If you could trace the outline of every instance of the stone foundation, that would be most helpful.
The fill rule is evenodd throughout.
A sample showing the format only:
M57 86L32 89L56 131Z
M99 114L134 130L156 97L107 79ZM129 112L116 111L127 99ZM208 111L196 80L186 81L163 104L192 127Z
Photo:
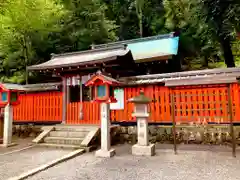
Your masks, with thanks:
M230 126L223 126L215 125L217 126L205 127L196 127L182 126L176 128L177 135L176 139L178 144L214 144L218 145L230 143L232 138L230 134ZM137 126L118 126L111 129L111 145L117 144L128 143L133 145L137 143ZM173 144L172 126L159 126L149 125L149 139L150 143L157 143ZM13 125L13 135L24 138L29 137L37 137L41 132L41 126L25 125ZM236 126L234 131L236 136L237 144L240 144L240 126ZM97 139L100 145L100 135Z
M155 144L151 144L147 146L143 146L136 144L132 146L132 153L133 155L144 156L151 156L155 155Z
M42 132L41 127L41 126L25 125L13 125L13 132L12 132L14 136L22 137L23 138L30 137L34 137L34 138L36 137Z
M214 144L219 145L229 143L231 143L230 126L219 125L213 126L212 125L208 127L200 126L192 127L194 126L182 126L176 128L176 139L178 144ZM114 132L111 132L112 136L112 144L120 143L124 143L126 142L130 144L136 144L137 140L137 126L120 126L116 128L115 127ZM173 140L172 127L170 126L159 126L149 125L149 139L150 143L156 143L156 142L160 143L173 144ZM240 126L236 126L234 131L236 138L236 142L240 144Z

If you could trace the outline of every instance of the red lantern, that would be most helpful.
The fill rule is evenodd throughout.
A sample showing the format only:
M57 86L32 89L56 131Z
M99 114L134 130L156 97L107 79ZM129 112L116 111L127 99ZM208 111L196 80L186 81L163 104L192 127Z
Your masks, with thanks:
M111 87L117 86L121 84L120 82L110 77L104 75L100 72L98 72L98 73L92 76L85 84L85 86L92 86L94 89L94 101L98 102L113 103L117 102L115 98L114 99L113 88Z
M8 104L12 105L16 105L19 104L19 93L24 90L23 89L21 85L9 84L0 84L0 107L4 107Z

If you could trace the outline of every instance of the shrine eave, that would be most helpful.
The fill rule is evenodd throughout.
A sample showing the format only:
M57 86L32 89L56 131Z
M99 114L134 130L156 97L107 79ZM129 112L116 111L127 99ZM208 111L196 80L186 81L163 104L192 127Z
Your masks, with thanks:
M25 88L21 85L16 84L4 83L0 83L0 89L4 90L5 91L25 91Z
M57 55L53 55L51 59L48 61L37 65L29 66L28 69L32 71L41 70L45 71L48 70L61 69L74 67L77 68L84 67L84 68L88 67L92 67L96 66L100 64L103 64L117 60L118 58L126 55L132 52L124 46L120 47L106 48L83 51L70 53L61 54Z
M94 82L95 82L99 80L103 83L102 84L117 85L122 85L122 83L111 77L105 75L100 72L98 72L90 78L85 84L85 86L93 86Z
M240 68L217 68L215 69L200 70L192 71L179 72L171 73L157 74L145 75L128 77L120 78L119 81L127 85L159 84L163 84L164 86L173 87L179 86L194 85L218 84L224 84L237 83L239 82L240 74Z

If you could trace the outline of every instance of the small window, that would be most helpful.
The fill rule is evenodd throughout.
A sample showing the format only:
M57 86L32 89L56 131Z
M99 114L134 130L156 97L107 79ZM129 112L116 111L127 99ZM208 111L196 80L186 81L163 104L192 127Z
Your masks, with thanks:
M16 102L17 101L18 93L17 92L13 92L11 93L11 97L10 101L12 102Z
M2 92L1 95L1 100L4 102L8 101L7 100L7 92Z
M105 85L101 85L97 87L97 97L105 97L106 95L106 86Z

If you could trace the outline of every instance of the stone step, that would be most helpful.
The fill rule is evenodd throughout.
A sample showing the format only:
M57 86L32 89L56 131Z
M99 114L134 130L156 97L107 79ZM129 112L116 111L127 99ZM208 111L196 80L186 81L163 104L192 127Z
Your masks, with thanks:
M46 137L44 140L45 143L54 144L60 144L75 145L79 145L80 147L82 140L83 142L83 138L71 138L55 137Z
M88 132L94 129L98 128L99 127L91 126L62 126L58 125L60 126L55 126L55 131L64 131L79 132Z
M80 132L75 131L71 132L73 131L51 131L49 135L51 137L56 137L71 138L83 138L90 132L84 131L78 131Z
M45 143L41 143L39 144L38 145L46 147L60 148L65 149L75 150L76 149L84 149L77 145L60 144L55 144Z

